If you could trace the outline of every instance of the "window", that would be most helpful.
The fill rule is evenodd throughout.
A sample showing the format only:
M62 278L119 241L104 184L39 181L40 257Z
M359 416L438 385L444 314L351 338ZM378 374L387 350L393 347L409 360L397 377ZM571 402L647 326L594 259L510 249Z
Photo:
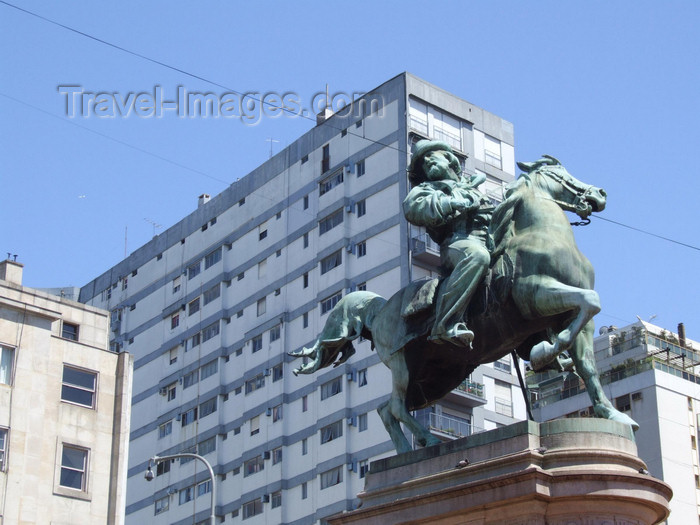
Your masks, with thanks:
M14 361L14 348L2 345L0 345L0 384L10 385L12 382L12 377Z
M501 150L501 142L498 140L488 135L484 135L484 159L485 163L493 166L501 170L502 163Z
M367 200L363 199L356 203L357 217L361 217L366 214L366 201Z
M170 496L166 496L155 501L154 506L154 514L157 515L168 510L169 508L169 502Z
M71 367L64 364L62 383L61 400L71 403L91 408L94 408L95 404L96 383L97 377L97 373Z
M301 499L307 499L308 495L308 487L307 482L303 482L301 486Z
M302 455L307 455L308 453L308 442L307 438L303 438L301 443L302 449Z
M201 343L201 333L197 332L199 333L194 334L190 339L189 349L195 348L197 346ZM187 350L189 348L186 348L186 352Z
M303 208L304 210L308 209L309 205L309 196L307 195L306 194L303 198Z
M303 234L303 248L308 248L309 244L309 236L308 232Z
M122 285L121 287L122 291L126 290L128 287L128 278L126 277L125 276L122 280Z
M266 297L263 297L257 301L257 315L258 317L264 315L266 312Z
M179 313L178 313L171 316L171 330L174 329L179 326Z
M221 260L222 256L222 248L218 248L205 256L204 260L204 264L205 270L209 268Z
M513 415L511 385L503 381L495 380L494 386L495 402L495 411L500 414L510 417Z
M198 417L202 418L217 411L217 397L214 397L200 404L199 408L200 416Z
M283 455L283 451L282 447L279 447L272 450L272 464L274 465L280 463L281 463Z
M361 282L363 283L359 283L356 288L359 291L366 291L366 282Z
M323 146L322 152L321 171L322 173L329 170L330 166L330 157L329 144L327 144Z
M264 278L266 275L267 259L263 259L263 260L259 262L257 267L258 269L258 279Z
M199 274L201 270L201 265L199 260L198 262L188 267L187 271L188 275L188 280L192 279Z
M173 383L164 388L166 388L167 401L171 401L175 399L176 397L176 383Z
M200 380L204 381L203 380L215 374L218 370L218 360L214 358L214 360L202 366L200 370Z
M325 489L338 484L342 483L343 479L343 471L342 466L340 466L320 474L320 478L321 490Z
M358 428L359 432L362 432L367 430L368 426L368 415L369 414L365 413L364 414L360 414L358 417Z
M280 325L277 325L271 329L270 332L270 342L276 341L276 340L280 339L281 333L281 329Z
M6 470L7 460L8 433L8 429L4 428L0 428L0 471L4 472Z
M172 280L172 292L173 294L178 292L181 288L181 276L178 276Z
M511 365L510 356L506 356L496 361L495 361L493 365L495 369L498 369L508 373L512 372L511 371Z
M304 395L302 398L302 412L306 412L308 409L308 395Z
M183 377L183 389L189 388L191 386L197 383L199 379L199 372L198 370L194 370Z
M182 427L186 426L192 423L197 420L197 407L193 407L192 409L188 410L181 415L181 423Z
M357 177L362 177L365 173L365 159L363 159L356 163L356 169Z
M171 420L159 425L158 436L159 439L161 439L172 433L172 420Z
M178 358L178 348L177 346L169 350L168 358L169 360L169 364L172 365L176 363Z
M337 226L343 223L344 218L343 209L340 209L326 217L319 222L319 235L322 235Z
M193 500L194 498L194 486L190 486L183 489L179 491L179 504L181 505Z
M615 405L618 410L622 412L629 411L631 410L631 403L629 393L624 395L616 398L615 401Z
M243 504L242 509L242 519L245 520L252 517L263 513L263 506L262 502L260 498L256 498L256 499Z
M308 272L305 272L303 275L303 288L307 288L309 285L309 276Z
M78 341L78 337L79 329L78 325L66 322L63 322L61 336L62 338L74 341Z
M321 445L343 436L343 419L335 422L320 429Z
M62 450L60 476L60 486L82 491L86 491L87 461L88 463L88 449L64 444Z
M282 364L278 364L272 368L272 372L273 382L275 382L282 379L283 377L283 366Z
M303 164L307 162L308 160L308 155L309 154L305 155L301 158L301 164Z
M245 272L242 272L237 275L237 280L239 281L243 280L245 276Z
M259 231L259 240L261 241L266 238L268 233L266 229Z
M249 380L245 384L245 391L246 395L264 387L265 383L265 379L262 373Z
M264 470L264 460L262 454L252 459L248 460L244 462L244 478L254 474Z
M171 466L171 460L165 460L157 464L156 469L156 476L160 476L166 473L170 472Z
M342 292L338 292L320 302L321 304L321 315L328 313L338 303L342 297Z
M321 400L323 400L338 394L342 392L342 375L336 378L321 385Z
M252 353L256 353L262 349L262 335L258 335L252 339Z
M362 460L358 462L359 474L359 478L364 478L369 470L368 460Z
M367 251L366 241L362 241L357 244L357 256L358 258L363 257L366 255Z
M278 491L271 494L271 508L276 508L281 506L282 504L282 495L281 491Z
M281 404L272 408L272 413L273 423L279 421L283 418L283 405Z
M210 303L216 299L220 296L220 286L221 285L217 284L208 290L204 292L203 297L203 304L206 305Z
M251 436L255 435L259 433L259 416L256 416L250 419L250 434Z
M367 368L358 371L358 386L361 387L367 385Z
M192 301L188 304L188 315L190 316L199 311L200 307L200 298L198 297Z
M302 322L303 328L307 328L309 323L309 321L308 312L304 312L302 316Z
M198 484L196 488L196 497L198 497L202 496L211 492L211 479L209 479ZM209 520L206 520L205 523L209 523Z
M219 323L217 320L216 322L206 327L202 332L202 342L205 342L219 334Z
M320 261L321 269L321 274L324 274L342 264L342 250L339 250L324 258Z

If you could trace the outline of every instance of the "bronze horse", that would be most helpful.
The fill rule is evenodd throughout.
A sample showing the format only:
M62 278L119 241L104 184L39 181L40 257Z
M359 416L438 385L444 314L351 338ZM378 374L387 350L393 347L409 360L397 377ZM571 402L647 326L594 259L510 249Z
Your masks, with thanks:
M321 368L345 362L354 352L352 341L361 336L370 339L379 356L392 372L392 391L390 399L379 407L378 411L397 451L401 453L412 449L399 426L402 421L421 445L428 446L441 442L411 415L410 411L431 405L460 384L477 366L497 360L514 350L536 370L555 364L562 352L567 351L576 372L583 379L597 415L631 425L635 430L639 427L631 418L615 409L603 392L595 365L593 350L593 316L600 311L599 296L594 290L594 268L577 248L571 226L563 210L574 212L585 219L594 211L603 211L606 201L605 191L577 181L554 157L544 156L534 163L517 163L524 173L507 188L505 200L495 211L490 228L495 244L489 282L469 305L467 316L475 337L471 348L430 342L427 338L434 321L434 300L439 291L439 280L413 282L387 300L370 292L354 292L343 297L330 313L322 332L313 346L290 354L295 357L309 357L310 361L293 372L309 374Z

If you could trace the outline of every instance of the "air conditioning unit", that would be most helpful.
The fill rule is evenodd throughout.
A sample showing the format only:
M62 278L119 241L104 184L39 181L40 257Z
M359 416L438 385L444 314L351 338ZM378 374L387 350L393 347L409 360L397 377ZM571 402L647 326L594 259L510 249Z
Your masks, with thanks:
M265 451L263 455L263 457L265 460L269 460L271 456L271 455L270 451Z
M350 381L354 381L355 379L355 372L353 371L347 373L347 380Z
M356 471L356 463L354 462L349 462L351 463L347 463L347 470L350 471Z
M354 203L350 202L345 208L347 213L353 213L354 209Z
M346 251L349 253L354 253L355 249L355 245L351 243L346 246Z
M159 389L159 393L161 396L165 396L167 393L167 388L165 387L163 387Z
M356 426L356 417L352 416L354 417L351 417L347 418L347 424L350 426Z
M270 497L269 494L265 494L261 497L261 501L264 503L268 503L270 501Z
M640 392L634 392L631 397L633 401L641 400L642 398L642 393Z
M266 368L264 374L266 376L270 376L271 374L271 370L270 368Z

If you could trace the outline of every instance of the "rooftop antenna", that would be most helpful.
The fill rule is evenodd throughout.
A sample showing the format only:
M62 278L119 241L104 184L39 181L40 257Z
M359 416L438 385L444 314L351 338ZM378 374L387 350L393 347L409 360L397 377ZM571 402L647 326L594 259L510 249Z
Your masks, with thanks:
M279 143L280 141L275 139L269 138L267 138L266 141L268 141L270 144L270 153L269 158L272 158L273 154L273 143Z
M143 220L147 222L153 226L153 237L157 236L156 235L156 229L162 227L162 225L153 220L148 218L144 218Z

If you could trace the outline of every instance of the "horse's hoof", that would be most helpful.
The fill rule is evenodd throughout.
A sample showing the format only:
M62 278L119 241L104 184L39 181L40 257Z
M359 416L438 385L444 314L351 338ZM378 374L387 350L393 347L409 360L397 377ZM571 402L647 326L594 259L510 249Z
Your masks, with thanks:
M557 356L554 345L546 341L542 341L533 347L530 353L530 364L534 371L538 371L542 369L554 360Z

